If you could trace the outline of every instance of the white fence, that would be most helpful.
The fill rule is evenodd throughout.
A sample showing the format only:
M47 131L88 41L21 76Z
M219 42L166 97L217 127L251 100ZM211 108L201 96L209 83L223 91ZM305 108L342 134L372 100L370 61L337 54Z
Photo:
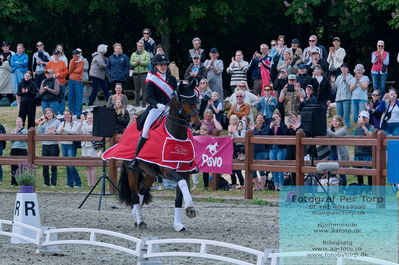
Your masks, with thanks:
M5 236L18 238L24 240L37 246L37 253L40 253L40 249L47 246L64 245L89 245L105 247L123 252L138 257L138 265L143 259L167 257L195 257L221 261L239 265L279 265L279 257L305 257L309 254L318 252L299 252L273 253L267 254L260 251L228 243L223 242L199 239L154 239L146 240L140 239L120 233L104 230L88 228L69 228L44 230L28 225L11 221L0 219L0 236ZM217 255L209 253L210 247L222 247L237 252L237 251L251 255L255 258L256 262L252 263L224 256ZM180 251L168 252L154 251L157 246L167 244L186 244L199 245L200 249L199 252ZM336 265L345 265L345 260L353 260L366 262L370 264L387 265L399 265L399 264L379 259L368 257L338 257ZM130 248L105 242L98 240L98 235L112 237L118 239L122 239L133 244L136 247ZM20 227L36 232L35 237L31 238L10 232L5 229L6 225ZM73 233L88 233L89 240L76 239L60 240L51 238L57 238L60 233L73 235Z

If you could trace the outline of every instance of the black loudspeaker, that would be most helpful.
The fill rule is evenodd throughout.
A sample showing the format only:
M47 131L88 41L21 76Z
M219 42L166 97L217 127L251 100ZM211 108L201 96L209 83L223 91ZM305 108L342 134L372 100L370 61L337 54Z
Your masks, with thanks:
M326 113L327 111L327 107L322 105L310 104L303 108L301 112L301 121L302 127L307 137L308 136L322 136L326 135L327 123Z
M116 122L117 118L115 110L112 108L105 107L103 106L98 106L100 107L95 107L93 110L93 129L92 134L93 136L106 137L112 137L116 131Z

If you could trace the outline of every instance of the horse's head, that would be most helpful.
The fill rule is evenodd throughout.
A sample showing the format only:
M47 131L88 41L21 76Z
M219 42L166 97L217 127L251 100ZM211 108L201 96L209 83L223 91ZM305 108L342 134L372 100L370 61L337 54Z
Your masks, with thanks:
M199 93L196 88L196 81L194 80L189 84L185 81L180 82L177 90L176 97L178 112L179 117L187 121L193 123L197 127L199 127L201 123L200 122L198 107L198 103Z

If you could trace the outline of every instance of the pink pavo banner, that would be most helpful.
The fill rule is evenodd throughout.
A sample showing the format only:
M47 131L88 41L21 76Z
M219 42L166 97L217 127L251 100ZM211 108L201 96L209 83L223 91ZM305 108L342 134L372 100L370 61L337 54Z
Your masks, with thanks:
M194 139L195 155L196 165L200 172L204 172L226 174L232 174L233 146L233 137L217 137L199 136L195 136Z

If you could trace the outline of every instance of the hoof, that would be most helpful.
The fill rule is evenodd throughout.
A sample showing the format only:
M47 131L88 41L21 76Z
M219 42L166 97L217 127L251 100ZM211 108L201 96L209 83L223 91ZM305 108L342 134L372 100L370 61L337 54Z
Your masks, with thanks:
M186 215L188 218L192 218L196 217L196 212L194 208L195 207L189 207L185 209L186 213Z
M146 223L142 222L141 221L138 225L136 221L135 223L134 221L134 226L137 227L138 226L140 230L141 229L146 229L147 227Z
M186 229L184 225L182 224L175 224L174 227L175 231L179 232L184 231L186 231Z

